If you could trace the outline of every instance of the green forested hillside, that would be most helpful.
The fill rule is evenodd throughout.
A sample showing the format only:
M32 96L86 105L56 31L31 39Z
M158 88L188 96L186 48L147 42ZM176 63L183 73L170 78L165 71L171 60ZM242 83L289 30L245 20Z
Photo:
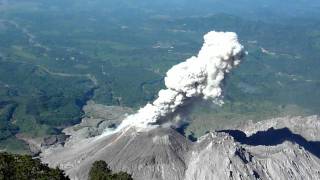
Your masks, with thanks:
M82 107L89 99L101 104L127 106L137 109L155 98L159 89L163 88L163 78L170 67L197 53L203 41L202 37L204 33L213 30L237 32L248 53L246 59L228 78L225 85L225 105L221 107L204 104L193 109L189 129L198 136L211 129L238 121L258 120L287 115L307 115L320 113L320 91L316 91L320 86L320 60L320 21L319 16L310 16L310 12L318 12L316 4L302 6L302 1L297 4L291 4L287 7L282 1L279 7L274 6L275 0L271 1L262 6L248 6L252 1L242 0L244 9L242 13L229 1L223 2L203 0L188 4L185 0L150 2L143 0L133 2L125 0L118 1L112 0L71 0L67 2L63 0L42 1L34 0L18 0L6 1L0 0L0 85L0 150L25 152L26 146L15 137L19 133L32 138L59 134L63 128L79 122L83 115ZM274 17L284 8L290 8L298 10L285 12L283 16L275 21ZM218 5L200 9L201 5L214 3ZM173 3L167 9L167 3ZM195 8L199 11L189 11Z
M49 168L47 165L42 164L39 159L34 159L30 156L26 155L16 155L5 153L0 153L0 180L68 180L69 178L64 175L64 172L58 169L53 169Z

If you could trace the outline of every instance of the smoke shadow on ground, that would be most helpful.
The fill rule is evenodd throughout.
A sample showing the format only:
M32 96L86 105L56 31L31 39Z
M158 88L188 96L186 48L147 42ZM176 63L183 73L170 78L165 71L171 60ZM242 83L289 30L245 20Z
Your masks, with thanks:
M303 148L319 158L320 158L320 142L318 141L309 141L300 135L292 132L287 128L283 128L279 129L269 128L268 130L264 131L259 131L256 133L248 137L245 133L239 130L227 130L217 131L219 132L223 132L227 133L232 136L235 140L243 144L254 146L262 145L267 146L274 146L280 144L281 144L285 141L289 141L293 143L295 143L303 147Z
M196 109L204 109L205 107L209 108L205 110L215 111L220 106L212 101L213 100L206 100L202 98L204 97L192 97L182 106L178 107L175 113L171 114L171 116L165 118L168 119L173 119L173 117L179 115L180 119L181 120L171 126L174 129L189 140L195 143L198 139L195 134L191 130L190 134L186 135L186 131L188 127L193 120L190 117L191 114L194 113L194 110L197 111ZM169 120L164 120L167 121Z
M186 122L184 123L179 126L175 128L174 129L189 140L193 142L196 142L197 140L197 139L192 131L187 137L185 132L186 128L190 125L188 124L190 123Z

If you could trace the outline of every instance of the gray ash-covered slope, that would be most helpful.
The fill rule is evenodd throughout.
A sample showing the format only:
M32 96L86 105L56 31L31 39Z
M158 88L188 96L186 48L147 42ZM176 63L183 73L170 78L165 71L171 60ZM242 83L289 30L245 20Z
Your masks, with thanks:
M104 160L109 164L111 168L118 171L121 170L132 173L135 178L140 179L183 179L184 173L186 168L185 159L186 154L191 146L190 142L177 132L171 129L163 129L159 128L148 132L138 132L133 128L115 134L97 139L84 140L70 147L60 147L46 151L41 155L43 156L42 160L49 163L53 167L59 165L63 170L64 168L69 176L75 179L86 179L87 175L92 163L97 160Z
M309 117L290 117L273 119L253 124L248 124L238 130L228 130L217 132L212 132L202 137L196 142L191 142L173 129L158 128L143 132L137 132L134 127L109 136L101 137L97 139L85 139L69 146L51 148L43 152L42 159L52 166L61 166L72 179L86 179L92 163L97 160L105 160L114 171L125 171L133 174L134 179L157 180L183 180L232 179L320 179L320 118L316 116Z
M299 117L291 118L282 118L274 119L254 124L243 129L243 131L239 130L227 130L209 134L202 138L196 143L195 148L188 163L188 167L185 175L185 179L320 179L320 147L319 118L315 116L304 118Z

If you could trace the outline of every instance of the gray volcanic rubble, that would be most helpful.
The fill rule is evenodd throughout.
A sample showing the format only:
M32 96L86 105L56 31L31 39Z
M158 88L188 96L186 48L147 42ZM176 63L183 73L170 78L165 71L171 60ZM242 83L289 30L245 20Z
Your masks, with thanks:
M63 130L63 133L71 137L66 143L77 143L79 140L97 136L102 134L108 127L112 127L117 126L121 123L124 118L133 113L132 109L126 107L116 106L106 106L101 104L97 104L93 101L89 101L85 107L84 105L83 111L85 112L85 116L82 118L81 123L70 127Z
M320 118L316 116L308 117L288 117L272 119L256 123L250 123L238 129L215 132L211 132L200 138L196 142L192 142L173 129L160 127L147 131L137 131L135 127L128 128L107 136L78 139L77 143L67 143L63 146L53 146L43 151L40 158L52 167L59 166L73 179L87 179L89 170L93 162L97 160L105 160L114 171L125 171L132 174L134 179L149 180L184 180L231 179L320 179Z
M97 104L93 101L88 101L86 106L82 107L85 114L80 123L74 126L69 127L63 130L63 134L46 136L47 137L35 138L29 137L23 134L18 134L17 138L22 140L27 143L32 154L35 155L39 154L42 151L52 146L61 146L65 143L71 144L76 143L80 140L96 136L102 134L106 128L115 126L119 125L124 118L128 115L134 113L132 109L126 107L114 106L108 106ZM66 137L68 139L66 142Z

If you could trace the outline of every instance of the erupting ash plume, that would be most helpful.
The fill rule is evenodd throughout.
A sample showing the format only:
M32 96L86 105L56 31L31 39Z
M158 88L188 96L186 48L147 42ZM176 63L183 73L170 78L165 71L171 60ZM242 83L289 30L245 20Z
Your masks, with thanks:
M163 89L159 91L157 99L153 103L149 103L135 114L128 116L118 127L117 131L127 127L134 126L143 129L156 126L168 121L168 116L176 112L177 109L182 107L188 102L195 98L202 98L208 100L212 100L217 103L222 103L221 97L222 93L221 85L226 73L229 73L232 68L240 63L240 61L244 54L243 47L239 42L236 34L231 32L219 32L211 31L204 36L204 43L198 55L199 56L194 56L181 63L174 66L167 72L165 79L165 85L167 89Z

